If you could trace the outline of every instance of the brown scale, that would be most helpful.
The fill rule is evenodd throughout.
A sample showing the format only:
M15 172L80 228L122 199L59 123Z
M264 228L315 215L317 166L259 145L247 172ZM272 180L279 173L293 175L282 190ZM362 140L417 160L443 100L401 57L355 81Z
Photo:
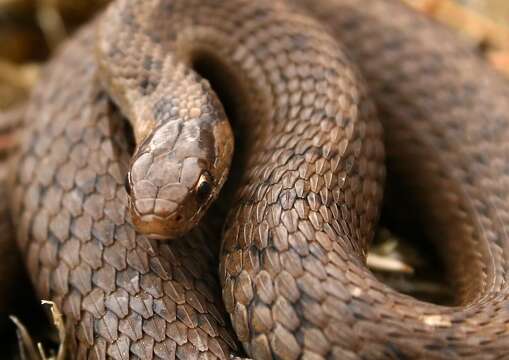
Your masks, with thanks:
M157 203L174 202L182 206L182 219L170 218L176 235L198 222L221 187L230 162L232 141L223 110L209 84L190 68L194 66L219 82L218 93L231 81L226 112L232 116L238 134L236 165L243 169L224 228L220 265L223 301L239 341L253 359L377 359L388 358L437 359L466 358L501 359L509 357L509 307L506 274L508 254L505 224L509 221L507 163L508 85L450 32L393 0L293 0L291 5L281 1L117 0L100 19L76 35L49 66L27 109L27 130L17 159L12 203L18 232L18 242L40 297L55 300L65 314L78 358L228 358L236 346L224 317L217 284L214 245L219 238L215 219L208 219L187 235L171 242L159 242L138 233L132 223L151 236L169 232L167 227L136 218L145 206L156 212ZM425 303L398 293L378 281L365 266L365 255L378 218L384 172L383 124L390 170L408 181L422 206L419 210L448 265L458 291L457 306L448 307ZM133 126L137 147L131 161L122 118L109 99L114 101ZM161 194L161 178L177 176L173 183L190 191L182 198L170 198L178 192ZM206 197L197 196L205 169L213 189ZM167 172L165 165L146 172L158 159L179 170ZM132 211L138 196L150 199ZM382 124L378 123L371 97L378 106ZM127 191L124 180L130 164ZM200 159L188 168L183 163ZM147 186L136 187L141 178Z

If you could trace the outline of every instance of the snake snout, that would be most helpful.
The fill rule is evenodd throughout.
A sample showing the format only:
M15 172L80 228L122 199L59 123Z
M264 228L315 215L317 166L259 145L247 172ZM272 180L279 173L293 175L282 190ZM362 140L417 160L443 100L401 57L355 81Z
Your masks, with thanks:
M137 214L138 213L141 216L152 216L159 217L163 219L168 218L176 212L178 208L178 204L174 202L163 199L156 199L151 198L147 199L135 200L134 205Z
M154 239L171 239L179 237L189 231L189 225L184 221L184 217L176 208L173 212L161 211L151 211L144 214L140 214L135 207L131 207L132 220L138 231ZM156 207L159 200L155 200Z

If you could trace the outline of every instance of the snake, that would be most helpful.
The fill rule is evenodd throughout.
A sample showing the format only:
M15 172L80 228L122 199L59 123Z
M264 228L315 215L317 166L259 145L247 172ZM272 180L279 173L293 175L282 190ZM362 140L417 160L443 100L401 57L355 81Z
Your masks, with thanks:
M39 297L53 300L63 313L73 357L80 359L227 359L234 355L259 359L509 359L509 293L507 285L509 258L508 101L509 83L481 59L475 48L450 30L396 0L258 0L117 0L69 40L48 64L27 105L19 148L11 160L10 202L19 248ZM426 225L413 231L424 233L440 252L456 295L452 306L428 303L400 293L378 280L366 266L366 253L378 222L386 175L401 181L399 196L415 204L415 216Z

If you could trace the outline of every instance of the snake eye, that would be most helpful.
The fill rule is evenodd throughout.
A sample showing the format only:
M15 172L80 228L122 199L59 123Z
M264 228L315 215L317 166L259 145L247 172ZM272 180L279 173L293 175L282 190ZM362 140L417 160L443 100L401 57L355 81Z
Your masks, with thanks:
M196 193L197 199L201 202L205 201L210 195L212 192L212 181L211 177L209 173L205 172L200 177L198 181L196 189Z
M124 184L125 189L128 195L131 195L132 191L129 179L129 173L127 173L125 177Z

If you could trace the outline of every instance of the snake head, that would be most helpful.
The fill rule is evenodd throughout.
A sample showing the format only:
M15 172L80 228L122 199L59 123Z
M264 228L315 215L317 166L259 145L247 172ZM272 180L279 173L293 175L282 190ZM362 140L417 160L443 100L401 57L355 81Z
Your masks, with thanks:
M171 121L155 129L148 138L139 145L131 161L131 167L125 182L128 196L131 218L138 231L156 239L173 239L181 236L197 225L210 205L216 198L227 176L233 150L233 137L229 123L226 119L215 120L209 117L188 121Z

